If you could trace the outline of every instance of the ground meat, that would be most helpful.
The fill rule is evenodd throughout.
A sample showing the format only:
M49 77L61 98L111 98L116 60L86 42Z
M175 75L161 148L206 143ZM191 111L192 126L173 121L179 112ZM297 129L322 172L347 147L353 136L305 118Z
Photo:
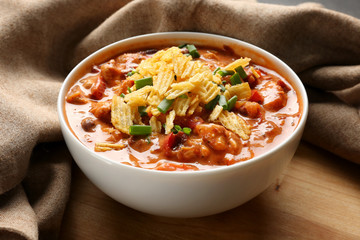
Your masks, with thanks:
M92 85L91 90L91 97L94 99L98 100L103 99L106 88L106 84L101 77L98 77L94 84Z
M237 111L242 115L251 118L259 118L264 117L264 110L259 103L255 102L245 101L237 101L235 105L235 109L233 109Z
M233 154L238 154L242 148L242 144L240 138L234 133L225 129L223 126L215 124L200 124L195 127L194 132L202 138L205 143L213 149L219 151L226 151Z
M272 111L272 112L277 111L284 107L287 103L287 95L284 91L284 89L275 82L273 81L269 81L265 83L264 88L263 88L259 90L262 95L264 98L264 105L265 110Z
M102 102L92 102L92 106L90 110L90 111L95 117L104 121L108 123L111 121L111 101L106 101Z
M209 60L214 60L218 61L218 57L217 56L214 52L208 51L204 53L200 56L203 58Z
M66 96L66 100L68 103L77 104L85 104L89 101L85 94L81 89L80 86L76 85L75 86L71 88L71 89Z
M119 85L118 85L113 88L115 94L117 95L121 95L122 93L126 94L128 89L129 88L130 88L134 85L134 81L132 80L122 80Z
M179 148L176 152L177 159L182 162L187 162L198 158L202 158L207 157L211 154L209 149L204 143L202 139L189 139L184 145Z
M100 73L105 82L111 86L115 80L118 80L122 78L125 78L125 75L120 67L115 61L114 59L113 59L108 62L102 65L101 66L101 73Z
M85 89L90 89L97 80L98 78L98 76L91 76L87 77L79 81Z

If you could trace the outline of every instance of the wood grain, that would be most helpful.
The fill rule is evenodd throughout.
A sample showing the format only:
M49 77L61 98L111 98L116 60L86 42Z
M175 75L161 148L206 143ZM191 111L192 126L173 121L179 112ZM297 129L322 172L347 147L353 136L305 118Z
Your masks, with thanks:
M121 239L169 239L173 240L196 239L325 239L360 239L360 166L346 161L306 143L301 143L291 163L281 178L281 184L275 183L259 196L241 206L227 212L207 217L190 219L176 219L153 216L136 211L124 206L108 197L93 185L74 164L73 181L70 200L64 216L60 239L73 240L100 239L104 240Z

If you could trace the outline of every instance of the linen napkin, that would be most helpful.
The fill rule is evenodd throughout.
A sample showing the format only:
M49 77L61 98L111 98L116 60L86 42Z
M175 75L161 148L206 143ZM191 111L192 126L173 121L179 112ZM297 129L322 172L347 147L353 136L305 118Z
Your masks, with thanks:
M311 104L308 120L303 139L356 163L360 163L360 119L359 115L360 95L360 20L337 12L325 9L315 4L305 4L297 6L283 6L257 3L252 1L210 0L137 0L133 1L89 0L18 1L4 0L0 4L0 193L0 239L56 239L69 193L71 174L71 158L62 139L56 111L56 99L61 85L68 72L82 59L94 51L108 44L129 37L147 33L170 31L194 31L220 34L249 42L271 52L287 63L300 77L307 87Z

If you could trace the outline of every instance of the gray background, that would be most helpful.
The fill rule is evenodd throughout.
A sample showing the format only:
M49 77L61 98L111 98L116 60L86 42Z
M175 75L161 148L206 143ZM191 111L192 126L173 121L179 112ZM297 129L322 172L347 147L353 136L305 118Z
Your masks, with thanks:
M320 3L325 7L329 9L335 10L351 15L355 17L360 18L360 0L310 0L306 1L302 0L258 0L258 2L263 3L269 3L287 5L297 5L301 3L308 2L313 2Z

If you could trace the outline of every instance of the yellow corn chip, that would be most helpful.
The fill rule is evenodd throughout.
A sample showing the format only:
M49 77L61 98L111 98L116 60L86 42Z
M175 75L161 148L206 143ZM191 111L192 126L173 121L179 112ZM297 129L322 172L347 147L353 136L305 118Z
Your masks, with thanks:
M248 140L249 138L251 133L249 124L248 126L246 122L246 121L233 112L223 111L222 111L219 116L218 118L221 124L226 128L232 131L238 135L244 140Z
M136 90L128 94L126 94L124 99L127 104L131 106L142 106L146 105L146 100L149 94L153 89L153 87L151 86L146 86L138 90Z
M227 85L224 87L227 89L224 93L225 97L228 99L229 99L235 95L238 97L238 100L251 98L250 97L251 95L251 89L247 81L245 83L234 85L233 86Z
M185 116L187 111L190 106L191 100L193 100L189 97L185 99L183 98L177 98L173 104L173 108L177 116Z
M176 113L175 112L173 109L172 112L171 110L167 116L166 115L165 130L165 134L169 134L170 133L172 128L174 127L174 123L173 122L175 118Z
M174 56L172 62L173 62L174 70L175 75L180 78L184 78L183 75L183 73L186 69L188 64L192 65L191 61L189 61L193 58L190 56L188 56L188 57L182 54L181 54Z
M193 90L195 87L196 86L192 83L187 81L185 82L175 83L171 85L171 88L165 95L167 99L174 99Z
M150 106L149 108L148 106L148 111L154 116L158 116L162 113L158 110L158 108L154 106Z
M221 84L222 82L221 78L218 76L216 75L212 77L212 81L217 84Z
M167 91L171 84L173 83L174 79L174 72L169 68L165 67L161 68L160 72L154 82L154 87L158 92L160 96L164 95Z
M115 95L112 100L111 111L111 121L114 127L120 131L124 133L129 134L129 128L133 123L132 118L133 120L133 115L130 106L129 106L125 103L123 98Z
M161 58L160 56L160 60L164 61L168 63L171 63L173 59L174 56L176 56L180 55L185 56L181 53L181 49L180 49L177 47L172 47L163 52Z
M143 124L141 116L138 110L138 106L130 106L132 114L132 118L133 124L140 125L144 125L144 122Z
M141 74L137 73L136 73L131 76L127 77L128 80L138 80L144 78Z
M247 66L247 64L248 66L251 60L250 58L241 58L231 63L224 68L226 70L236 70L234 69L240 66L244 67L243 68Z
M185 69L183 69L182 74L178 73L176 74L182 78L180 79L190 78L192 75L191 74L193 71L195 64L196 66L196 61L188 61L185 67ZM175 69L175 64L174 66L174 71Z
M147 103L148 101L149 105L154 106L158 106L160 104L161 100L161 99L157 90L153 88L151 92L150 93L147 98Z
M190 106L187 113L188 116L192 115L195 111L199 105L200 104L200 100L198 96L196 95L192 95L191 98Z
M257 77L257 79L260 78L260 74L259 76L258 71L257 73L253 66L250 67L252 68L250 68L252 72L256 79Z
M213 122L218 119L219 116L223 109L224 108L219 105L215 105L217 106L215 107L210 115L208 120L211 122Z
M216 97L220 92L220 88L214 83L209 79L212 79L212 73L210 72L204 72L195 75L188 81L190 81L196 85L194 86L196 86L192 92L198 94L202 102L206 104Z
M95 143L95 146L94 151L97 152L103 152L113 150L120 150L126 147L126 145L121 143L116 144L108 143Z
M152 132L159 133L161 132L162 126L161 122L159 120L158 122L155 116L152 116L150 119L149 123L152 129Z

